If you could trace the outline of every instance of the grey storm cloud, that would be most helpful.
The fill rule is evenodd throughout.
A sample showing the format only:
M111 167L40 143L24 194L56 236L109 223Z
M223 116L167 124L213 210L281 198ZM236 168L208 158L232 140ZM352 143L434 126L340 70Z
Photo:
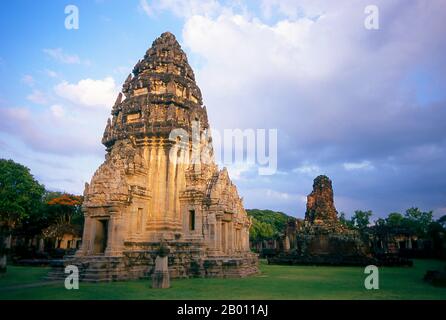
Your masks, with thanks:
M264 182L260 177L238 182L242 191L251 195L247 201L250 207L260 203L267 205L268 201L248 191L258 185L288 194L307 194L311 189L312 174L327 173L333 178L343 209L351 212L355 209L374 209L379 215L413 206L437 210L437 214L446 213L445 177L446 149L446 105L444 72L446 68L446 40L443 35L446 6L442 1L408 1L377 2L381 15L381 28L375 31L366 30L362 25L365 1L327 6L318 1L311 3L303 1L298 10L305 13L306 6L315 12L326 10L325 16L313 22L287 20L281 24L271 25L255 23L247 19L241 22L224 15L214 19L189 18L182 35L189 50L203 57L204 63L197 73L209 111L211 123L218 128L278 128L278 168L289 175L277 175ZM305 204L270 198L269 205L301 216ZM303 165L318 167L318 172L302 173L291 171ZM419 92L420 87L433 87L439 94L434 100L425 92ZM370 163L370 167L347 170L345 163ZM293 45L286 45L296 39L286 37L293 34L298 38ZM420 94L428 103L419 102ZM288 13L293 4L288 2ZM273 7L280 7L274 0ZM209 49L211 42L216 49Z
M278 173L272 176L259 176L248 169L235 181L247 207L277 209L301 217L305 210L305 196L311 191L312 181L319 173L332 177L338 210L350 213L356 209L371 209L379 216L417 206L427 210L435 210L436 215L446 214L446 93L446 39L444 35L444 19L446 15L446 3L442 0L378 0L374 1L380 10L380 30L364 29L364 9L370 1L263 0L257 11L246 14L224 4L214 6L208 15L203 5L170 12L184 20L182 35L178 35L193 67L208 110L211 127L217 129L253 128L278 129ZM104 149L99 142L109 109L105 108L87 122L82 113L80 128L75 125L79 122L63 123L52 129L40 122L38 116L15 109L1 108L0 130L20 139L33 150L60 155L103 155ZM66 84L61 91L68 101L96 98L97 90L91 90L91 83L104 83L91 80L87 83ZM114 92L115 87L110 80L104 92ZM67 181L73 177L74 172L67 172Z

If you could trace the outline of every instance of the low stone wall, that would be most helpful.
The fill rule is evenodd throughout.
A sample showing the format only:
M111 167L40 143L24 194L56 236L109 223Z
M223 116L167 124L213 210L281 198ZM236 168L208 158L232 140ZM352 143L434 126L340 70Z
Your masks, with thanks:
M379 264L377 260L371 257L355 255L337 255L333 254L309 255L287 254L282 254L274 257L268 258L268 264L291 265L319 265L342 266L360 266L375 265Z

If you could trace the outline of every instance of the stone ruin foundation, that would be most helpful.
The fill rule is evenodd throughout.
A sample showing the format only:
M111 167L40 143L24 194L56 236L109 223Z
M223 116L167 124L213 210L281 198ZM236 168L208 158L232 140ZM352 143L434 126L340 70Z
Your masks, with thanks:
M359 265L364 266L377 263L377 260L370 255L368 247L361 238L359 232L350 229L341 224L338 219L338 214L334 205L332 182L327 176L319 176L314 181L312 193L307 198L307 208L304 222L296 221L294 226L288 226L286 231L284 249L282 252L275 256L268 258L268 262L272 264L330 265L350 265L354 266Z
M79 267L80 279L86 281L104 281L149 278L154 271L156 258L162 241L169 248L168 265L170 277L239 277L258 273L258 257L249 249L249 230L251 223L235 186L231 181L226 170L219 170L213 159L213 153L206 108L202 103L201 91L195 82L194 74L183 51L173 35L166 32L153 42L152 46L135 66L125 82L111 112L112 118L108 120L102 141L107 151L104 163L97 169L90 183L85 185L83 210L85 218L82 246L75 255L53 264L53 269L47 277L53 279L65 277L63 266L74 265ZM197 154L207 154L207 161L192 161ZM172 130L183 134L171 137Z

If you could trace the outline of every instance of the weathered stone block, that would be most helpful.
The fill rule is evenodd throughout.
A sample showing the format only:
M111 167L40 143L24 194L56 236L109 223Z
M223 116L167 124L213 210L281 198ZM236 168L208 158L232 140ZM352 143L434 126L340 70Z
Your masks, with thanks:
M166 256L162 257L158 255L155 261L155 268L154 272L152 276L152 288L169 288L170 286L170 279L168 265L168 257Z

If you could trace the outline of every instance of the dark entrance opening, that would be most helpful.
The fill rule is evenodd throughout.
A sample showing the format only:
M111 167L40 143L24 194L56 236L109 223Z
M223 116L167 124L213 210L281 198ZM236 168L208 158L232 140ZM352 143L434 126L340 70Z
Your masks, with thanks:
M406 249L406 241L400 241L399 244L400 249Z
M189 230L194 231L195 229L195 210L190 210L189 213Z
M94 251L95 254L102 254L105 252L107 245L108 224L108 220L96 220L95 227Z

